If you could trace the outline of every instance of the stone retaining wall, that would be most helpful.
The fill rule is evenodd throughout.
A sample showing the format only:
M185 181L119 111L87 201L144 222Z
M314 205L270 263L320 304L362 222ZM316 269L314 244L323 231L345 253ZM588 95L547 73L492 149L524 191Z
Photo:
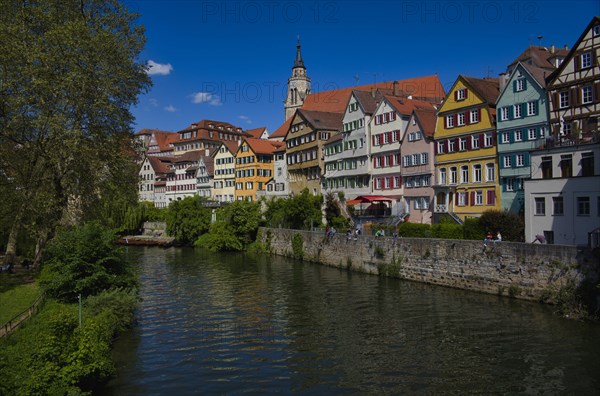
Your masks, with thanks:
M378 238L371 236L361 236L349 240L342 233L327 239L323 233L297 230L261 228L259 237L270 249L271 253L292 257L301 255L304 260L356 271L387 276L481 292L510 296L523 299L551 301L554 294L563 287L569 285L577 287L585 280L597 283L600 271L600 259L590 251L573 246L518 243L507 242L491 243L484 249L483 241L405 238L394 239L390 237ZM292 241L293 237L301 238L302 250L294 252Z

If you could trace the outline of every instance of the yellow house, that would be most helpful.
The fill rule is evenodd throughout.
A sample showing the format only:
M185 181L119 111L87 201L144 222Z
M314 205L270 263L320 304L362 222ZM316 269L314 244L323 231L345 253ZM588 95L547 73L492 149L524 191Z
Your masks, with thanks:
M235 158L235 200L241 200L256 201L256 192L265 190L267 182L272 178L274 170L273 157L273 152L284 144L283 143L267 140L248 137L243 140L236 153Z
M499 80L489 78L481 79L464 76L459 76L439 110L434 137L436 180L434 186L434 222L439 222L441 218L448 215L460 222L470 217L478 217L486 210L501 208L497 155L495 121L496 115L495 104L499 94Z

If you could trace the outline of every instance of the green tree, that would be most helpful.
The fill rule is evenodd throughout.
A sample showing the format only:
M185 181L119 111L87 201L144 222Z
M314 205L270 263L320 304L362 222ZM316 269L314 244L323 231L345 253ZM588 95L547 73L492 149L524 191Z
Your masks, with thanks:
M214 251L240 251L244 249L244 246L238 237L237 237L233 226L222 221L218 221L210 225L210 232L204 234L197 239L194 245L198 247L202 247Z
M220 218L230 225L235 235L243 245L247 245L254 241L262 218L261 205L259 202L240 201L235 201L232 204L221 209Z
M130 177L133 170L131 158L134 153L131 136L133 117L129 109L137 102L137 95L148 89L150 84L145 65L137 61L145 42L143 28L135 23L136 17L117 0L2 0L0 19L0 181L5 187L0 190L0 200L11 204L10 216L3 219L10 225L6 246L6 261L14 261L19 233L25 230L35 238L39 248L59 223L74 223L97 215L100 201L115 191L131 196L135 194L135 178Z
M284 199L273 199L267 205L267 209L265 213L266 223L273 227L280 226L293 229L310 229L311 226L317 227L322 224L322 215L321 206L324 199L321 195L311 195L308 190L305 189L300 193Z
M203 234L209 231L212 212L212 210L203 205L207 198L197 196L187 197L180 201L175 201L170 204L166 213L167 227L167 233L176 239L180 244L191 245Z
M117 287L129 288L135 286L135 278L131 267L117 249L114 244L115 234L95 222L59 231L48 247L48 259L45 263L40 278L40 285L48 295L65 302L75 302L79 293L84 297L98 294L102 291Z

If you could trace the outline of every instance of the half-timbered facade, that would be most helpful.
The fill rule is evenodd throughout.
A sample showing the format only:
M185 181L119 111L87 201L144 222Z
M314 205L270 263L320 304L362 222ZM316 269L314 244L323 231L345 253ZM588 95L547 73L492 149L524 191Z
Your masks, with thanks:
M591 141L594 135L598 133L600 120L600 68L599 64L600 50L600 17L595 16L590 22L558 69L547 78L547 89L550 100L550 120L554 137L557 141Z

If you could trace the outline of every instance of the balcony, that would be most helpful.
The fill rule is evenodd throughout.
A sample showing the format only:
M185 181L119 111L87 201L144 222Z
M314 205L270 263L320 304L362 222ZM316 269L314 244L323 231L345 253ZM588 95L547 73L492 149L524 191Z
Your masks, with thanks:
M448 206L444 204L436 204L434 209L435 213L447 213L448 211Z

